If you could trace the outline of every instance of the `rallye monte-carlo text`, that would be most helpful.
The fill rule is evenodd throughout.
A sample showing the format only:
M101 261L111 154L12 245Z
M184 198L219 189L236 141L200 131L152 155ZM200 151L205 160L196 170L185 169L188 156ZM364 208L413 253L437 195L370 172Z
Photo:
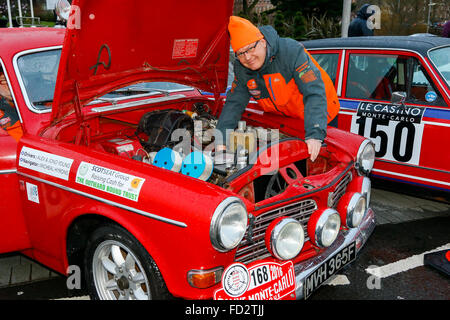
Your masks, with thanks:
M299 121L265 113L254 104L248 106L238 127L230 132L228 150L222 162L213 162L212 137L223 103L220 94L226 88L229 54L228 19L232 13L233 1L74 0L66 29L32 28L15 28L0 30L0 59L5 87L10 93L10 118L15 113L24 134L13 135L6 128L0 132L2 149L0 158L1 200L0 253L18 251L65 275L71 265L81 266L90 296L95 299L164 299L172 296L190 299L264 299L305 298L343 267L354 260L375 227L374 212L369 206L371 184L368 177L374 161L374 144L363 137L334 128L329 129L318 159L311 163L303 137L304 133ZM202 96L197 89L212 92L214 98Z

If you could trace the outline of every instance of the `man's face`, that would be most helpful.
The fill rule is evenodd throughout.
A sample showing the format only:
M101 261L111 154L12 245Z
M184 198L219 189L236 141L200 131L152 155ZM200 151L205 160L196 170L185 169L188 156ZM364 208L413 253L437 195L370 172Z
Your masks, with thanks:
M257 70L261 68L264 63L266 55L266 46L267 44L264 38L260 40L248 45L236 51L236 55L243 66L251 70Z

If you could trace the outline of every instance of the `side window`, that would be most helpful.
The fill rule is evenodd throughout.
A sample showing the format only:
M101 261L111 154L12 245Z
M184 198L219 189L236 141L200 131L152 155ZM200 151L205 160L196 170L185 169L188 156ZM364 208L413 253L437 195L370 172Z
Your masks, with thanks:
M376 55L354 54L350 54L349 59L347 81L346 97L352 98L363 99L390 100L393 91L405 91L404 75L401 73L406 71L402 66L402 58L396 55ZM404 90L399 90L402 86ZM397 77L400 72L401 76Z
M346 92L345 96L349 98L391 101L392 92L398 91L407 93L407 102L431 105L443 105L444 101L420 63L416 58L408 56L394 55L356 54L350 54L349 59L347 78Z
M311 55L327 73L330 77L334 84L336 83L337 71L339 59L339 54L335 53L331 54L315 54L311 53Z
M26 95L33 108L37 110L47 110L51 109L51 105L53 100L53 96L55 89L57 74L61 52L60 48L55 50L49 50L22 55L17 60L18 68L25 87L24 95Z
M414 60L410 62L410 67L412 76L411 81L410 91L408 93L408 102L424 104L431 105L446 105L442 97L437 89L430 79L431 79L424 68L420 64L415 58Z

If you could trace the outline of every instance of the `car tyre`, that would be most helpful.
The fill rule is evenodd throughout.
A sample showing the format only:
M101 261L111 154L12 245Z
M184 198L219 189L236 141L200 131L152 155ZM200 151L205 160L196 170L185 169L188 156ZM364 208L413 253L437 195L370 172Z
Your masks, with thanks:
M138 242L136 238L123 228L113 224L109 224L100 227L93 232L87 245L84 263L87 287L89 291L91 299L96 300L158 300L171 298L157 265L142 245Z

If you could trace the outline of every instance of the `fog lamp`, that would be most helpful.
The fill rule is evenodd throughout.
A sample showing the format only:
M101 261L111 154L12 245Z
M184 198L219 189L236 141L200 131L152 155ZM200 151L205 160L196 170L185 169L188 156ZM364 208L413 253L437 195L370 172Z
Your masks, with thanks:
M273 256L281 260L287 260L295 258L300 252L303 247L304 241L304 231L302 226L296 219L285 217L281 217L274 220L269 226L266 232L266 246Z
M340 214L342 224L350 228L354 228L358 226L361 222L364 216L367 207L366 202L366 198L360 193L354 192L356 193L349 193L343 196L338 204L337 208Z
M308 223L308 234L312 242L316 245L323 248L331 245L336 239L339 233L341 222L340 216L335 209L328 208L324 210L319 210L313 213Z

